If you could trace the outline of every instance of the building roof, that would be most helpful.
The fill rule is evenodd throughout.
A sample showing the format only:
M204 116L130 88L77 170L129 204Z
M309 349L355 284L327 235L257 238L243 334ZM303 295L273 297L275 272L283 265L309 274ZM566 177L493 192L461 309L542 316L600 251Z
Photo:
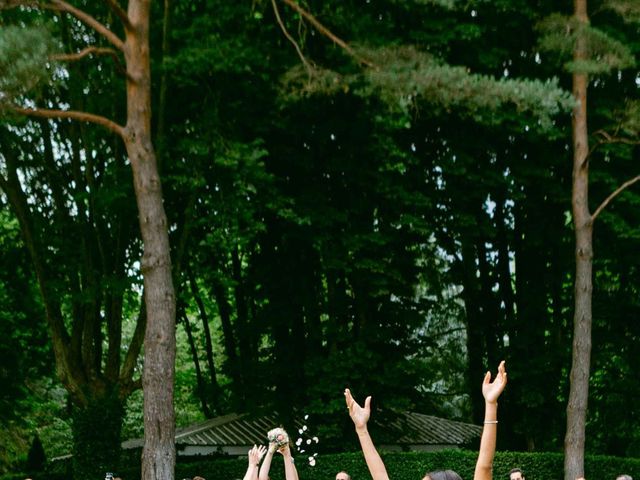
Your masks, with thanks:
M482 427L475 425L446 419L414 412L404 412L391 421L387 426L396 439L393 443L400 445L464 445L474 441L481 435Z
M404 412L395 415L387 422L378 424L378 428L383 431L387 441L381 441L381 445L409 446L413 445L434 446L461 446L474 441L481 435L482 427L475 425L412 412ZM201 422L176 431L176 446L210 447L221 450L230 447L248 447L266 442L266 432L281 423L272 415L265 415L254 417L244 414L230 414ZM134 439L123 442L122 447L126 449L143 447L143 439ZM304 426L302 421L294 421L296 428L300 429Z

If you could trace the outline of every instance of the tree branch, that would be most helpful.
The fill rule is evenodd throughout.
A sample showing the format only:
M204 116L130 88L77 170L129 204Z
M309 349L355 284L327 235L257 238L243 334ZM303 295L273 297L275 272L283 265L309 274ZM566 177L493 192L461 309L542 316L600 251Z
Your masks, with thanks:
M305 57L300 47L293 37L289 33L281 18L277 5L276 0L272 0L272 6L278 23L285 36L294 46L310 77L312 76L313 72L313 68L312 66Z
M132 381L138 357L141 351L143 344L146 326L146 307L144 293L144 291L140 298L141 303L134 333L129 345L120 373L120 381L122 384L126 384Z
M335 35L309 12L301 7L295 0L281 0L288 5L311 23L319 32L327 37L343 49L360 63L370 67L376 67L373 63L357 54L347 43Z
M598 216L607 205L617 196L624 190L640 180L640 175L638 175L625 182L607 197L600 205L595 211L591 217L592 224Z
M109 6L112 11L123 23L126 30L132 30L132 26L129 18L126 11L122 8L117 0L103 0Z
M49 57L52 60L59 62L74 62L82 59L88 55L94 53L97 55L110 55L118 61L118 55L116 51L112 48L104 47L86 47L78 52L74 53L58 53Z
M116 50L106 47L101 47L89 46L76 53L51 55L50 59L54 61L70 61L68 62L78 61L87 56L92 54L101 55L108 55L112 57L116 65L117 70L124 75L128 77L128 75L124 66L121 62Z
M45 3L34 0L0 0L0 9L8 9L23 6L48 10L59 11L69 13L104 37L119 50L124 51L124 42L107 27L90 15L85 12L62 0L53 0L49 3ZM115 3L115 0L104 0L108 3ZM127 20L125 26L130 25L127 16Z
M629 138L623 137L618 137L617 134L620 128L618 127L613 135L601 129L594 132L594 135L602 138L591 148L589 152L589 156L600 146L604 144L613 144L617 143L629 145L640 145L640 141Z
M41 118L65 118L98 124L117 134L122 138L124 135L124 128L120 125L107 118L102 116L80 111L66 110L44 109L35 108L35 109L19 107L14 105L10 107L13 111L24 115Z
M51 4L44 4L43 8L66 12L72 15L82 22L93 29L104 37L119 50L124 51L124 42L108 28L93 17L85 12L77 8L62 0L51 0Z
M109 55L115 57L117 60L117 52L111 48L105 47L99 47L89 46L76 53L62 54L56 54L51 56L50 59L56 61L77 61L91 54L102 55Z

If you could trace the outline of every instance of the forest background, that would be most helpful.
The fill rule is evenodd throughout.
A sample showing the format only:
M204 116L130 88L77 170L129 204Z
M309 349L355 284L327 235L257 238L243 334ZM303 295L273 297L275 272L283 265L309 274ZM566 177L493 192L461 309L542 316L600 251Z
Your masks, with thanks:
M342 388L373 395L377 408L417 411L476 423L483 418L478 379L505 358L511 383L501 404L499 449L561 452L566 422L574 304L574 234L572 222L572 73L572 5L540 0L307 1L252 2L164 0L151 5L152 124L167 216L177 303L176 414L178 426L228 412L305 412L328 452L355 448L343 410ZM27 118L6 107L0 129L0 297L0 366L1 471L8 471L23 461L37 433L48 458L70 453L91 429L112 442L142 435L141 355L145 316L140 260L142 246L129 163L124 147L107 129L66 119ZM602 212L594 233L593 341L586 445L587 452L640 457L639 305L640 193L631 185ZM60 11L29 6L1 11L0 103L91 111L125 119L123 63L100 36ZM591 1L591 23L600 30L591 50L589 111L591 179L590 196L594 208L624 182L638 175L638 72L634 61L640 49L637 2ZM54 349L58 342L69 344L71 388L55 376ZM115 25L113 2L78 2L74 4L106 25ZM50 332L52 310L68 333ZM95 428L103 411L119 412Z

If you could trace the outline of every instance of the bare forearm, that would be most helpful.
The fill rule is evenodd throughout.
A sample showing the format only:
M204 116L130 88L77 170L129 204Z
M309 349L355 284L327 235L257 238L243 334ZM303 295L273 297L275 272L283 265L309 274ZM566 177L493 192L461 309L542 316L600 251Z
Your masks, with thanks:
M273 452L272 451L268 451L265 456L261 466L259 470L259 480L267 480L269 477L270 466L272 461L273 456Z
M298 480L298 476L296 468L293 459L292 455L289 453L284 455L284 459L285 479L288 480Z
M243 480L257 480L258 478L258 464L249 464Z
M384 464L380 456L375 447L366 427L364 428L356 428L356 430L367 465L373 480L388 480L389 478Z
M497 403L493 403L485 402L485 413L483 429L478 457L474 476L474 480L491 480L492 476L492 466L496 448L497 428Z

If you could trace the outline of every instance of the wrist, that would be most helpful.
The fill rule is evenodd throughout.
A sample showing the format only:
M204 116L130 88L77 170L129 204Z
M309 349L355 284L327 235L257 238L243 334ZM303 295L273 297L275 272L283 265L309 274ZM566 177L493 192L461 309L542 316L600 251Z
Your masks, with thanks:
M362 435L368 435L368 430L366 425L362 426L359 426L355 428L356 432L359 436Z

